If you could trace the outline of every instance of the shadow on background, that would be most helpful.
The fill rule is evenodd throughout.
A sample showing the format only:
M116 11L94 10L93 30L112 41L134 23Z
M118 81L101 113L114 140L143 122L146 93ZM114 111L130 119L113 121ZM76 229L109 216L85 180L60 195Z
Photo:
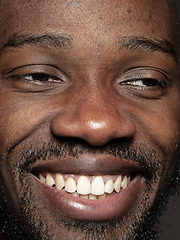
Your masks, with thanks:
M159 240L180 240L180 195L175 197L174 197L170 203L168 209L161 218L162 223L160 228L161 234ZM176 8L179 14L179 19L180 17L180 0L175 0Z

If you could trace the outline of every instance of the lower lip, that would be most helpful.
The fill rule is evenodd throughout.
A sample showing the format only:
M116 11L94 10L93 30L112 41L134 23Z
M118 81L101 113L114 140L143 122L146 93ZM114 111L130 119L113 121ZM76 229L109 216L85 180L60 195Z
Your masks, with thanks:
M44 183L37 179L37 183L39 186L42 192L51 204L62 214L66 216L74 219L94 221L99 220L104 220L113 219L123 215L132 205L135 200L139 194L141 190L143 182L143 178L141 175L137 175L129 184L126 189L121 189L121 191L109 197L103 199L95 200L90 200L72 196L73 195L66 193L68 192L58 190Z

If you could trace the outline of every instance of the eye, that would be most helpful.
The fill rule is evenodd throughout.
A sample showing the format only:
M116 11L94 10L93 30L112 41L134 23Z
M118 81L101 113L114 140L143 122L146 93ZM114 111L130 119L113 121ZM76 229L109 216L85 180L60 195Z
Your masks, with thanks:
M122 94L130 94L135 97L147 99L158 99L167 94L167 92L170 86L170 81L167 75L163 70L152 67L139 67L128 70L120 75L120 76L117 80L115 86L118 91Z
M66 74L66 73L61 70L57 67L52 65L42 64L31 64L29 65L19 66L19 67L11 69L4 74L3 79L14 88L19 90L21 91L35 93L53 91L58 91L62 92L63 91L69 87L71 83L69 78Z
M31 81L47 82L62 82L64 81L56 77L54 77L44 73L31 73L33 74L28 74L20 76L21 79L23 79Z
M165 83L163 81L155 79L150 78L147 78L143 79L131 80L123 82L120 84L124 84L131 85L137 87L164 87L165 85Z

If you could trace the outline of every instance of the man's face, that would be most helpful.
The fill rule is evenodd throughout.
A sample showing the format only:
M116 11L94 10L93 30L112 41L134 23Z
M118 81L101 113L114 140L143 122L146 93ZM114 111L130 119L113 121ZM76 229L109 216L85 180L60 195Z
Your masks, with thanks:
M29 1L8 0L1 1L0 26L0 41L1 47L0 68L0 174L1 198L10 213L21 222L30 225L35 233L43 239L132 239L138 227L145 218L172 175L179 151L180 117L180 95L177 56L177 31L174 17L170 4L166 0L155 1L151 0L77 1Z

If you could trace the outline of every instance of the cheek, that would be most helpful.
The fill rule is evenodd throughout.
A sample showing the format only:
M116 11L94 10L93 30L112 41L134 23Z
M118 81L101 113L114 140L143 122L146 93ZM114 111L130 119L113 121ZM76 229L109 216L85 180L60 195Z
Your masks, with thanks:
M22 140L26 138L34 132L39 125L45 121L48 117L48 108L43 105L46 105L42 102L34 100L27 100L20 98L12 98L14 97L10 98L6 102L5 100L3 106L1 103L0 108L1 115L0 118L0 124L1 122L0 128L1 136L0 140L1 144L0 149L1 154L5 154L7 150L8 149ZM0 100L1 102L1 97Z
M179 116L180 108L180 101L179 94L175 91L171 91L171 94L168 93L168 97L164 96L159 99L147 100L149 99L140 99L140 101L136 102L136 106L134 109L134 116L136 120L137 124L137 131L141 132L145 136L146 140L156 146L163 150L169 151L173 153L179 143L180 129L180 114Z
M163 166L163 170L161 182L162 182L168 172L170 175L174 171L174 167L178 157L180 142L179 135L180 137L180 125L179 112L179 108L176 101L176 104L167 104L154 107L153 108L149 105L150 106L140 113L141 117L139 123L139 131L143 134L143 138L146 139L147 144L154 147L155 149L159 149L159 153L163 154L164 161L162 162Z
M175 149L177 144L178 144L180 131L179 125L179 120L177 117L176 111L172 111L174 110L170 108L162 108L157 111L151 112L148 115L145 119L145 122L146 128L148 132L149 137L151 140L153 142L158 146L167 150Z

